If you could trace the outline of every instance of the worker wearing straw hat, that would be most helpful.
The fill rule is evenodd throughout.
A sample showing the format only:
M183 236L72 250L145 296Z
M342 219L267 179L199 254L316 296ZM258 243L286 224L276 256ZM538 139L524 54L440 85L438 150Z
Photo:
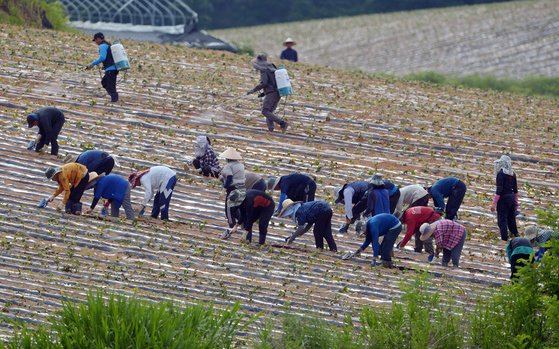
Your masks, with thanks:
M337 252L337 247L332 234L331 224L332 214L332 210L327 202L323 201L299 202L295 202L289 199L285 199L283 208L278 215L281 217L291 217L298 227L297 230L290 236L286 240L287 244L291 244L297 237L302 235L314 226L313 232L315 239L315 246L320 249L324 249L324 240L326 240L330 251Z
M281 52L280 59L294 62L298 62L298 56L297 51L292 48L296 45L296 43L292 38L288 38L284 41L283 45L287 48Z
M221 153L219 157L225 159L227 163L221 171L221 180L226 191L225 206L225 212L230 229L236 225L236 218L228 206L228 199L230 194L233 190L240 189L246 190L245 187L245 171L244 166L240 161L242 158L239 152L235 148L229 147L222 153Z
M455 268L459 267L459 262L463 246L467 235L465 227L460 224L450 220L442 219L431 224L427 223L422 224L420 228L421 235L420 237L421 241L425 241L434 235L434 238L438 248L443 249L442 265L446 267L451 260Z

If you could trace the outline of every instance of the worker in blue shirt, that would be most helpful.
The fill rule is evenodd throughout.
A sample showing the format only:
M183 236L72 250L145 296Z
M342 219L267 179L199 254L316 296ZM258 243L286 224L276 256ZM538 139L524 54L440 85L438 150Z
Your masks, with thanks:
M135 219L135 213L131 203L130 195L131 191L130 183L124 178L114 174L101 177L95 184L94 191L94 198L89 209L84 212L87 214L91 213L96 206L99 200L102 198L109 200L111 204L111 214L114 218L119 216L119 210L121 206L124 208L127 219Z
M354 252L348 252L341 258L345 260L350 259L359 254L372 243L373 245L373 265L378 265L376 259L380 254L382 262L382 266L390 268L393 266L392 261L392 251L397 238L402 229L402 225L398 218L393 215L385 213L381 213L369 219L366 224L366 228L365 232L366 238L361 247ZM383 240L379 244L379 238L383 235Z
M94 35L93 40L99 47L99 57L85 68L88 70L101 63L103 64L103 69L105 73L101 81L103 87L111 97L111 102L117 102L119 98L116 88L116 85L118 73L111 50L111 44L105 40L103 33L99 32Z
M445 212L445 219L452 220L456 220L457 213L461 205L466 192L466 185L460 179L453 177L448 177L440 180L427 189L428 192L432 198L437 212L441 213ZM446 205L445 206L444 198L448 198Z
M297 51L292 48L296 45L296 43L293 39L289 38L288 38L284 41L283 45L287 48L281 52L280 59L294 62L298 62L298 56Z
M68 155L64 158L64 162L67 163L75 162L86 166L89 172L95 172L100 175L103 173L106 175L110 174L114 168L115 162L114 158L108 153L104 151L98 150L88 150L76 156Z

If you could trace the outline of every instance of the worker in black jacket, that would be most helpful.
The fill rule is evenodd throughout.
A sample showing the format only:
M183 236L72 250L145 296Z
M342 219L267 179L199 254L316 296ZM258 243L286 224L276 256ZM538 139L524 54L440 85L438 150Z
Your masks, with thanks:
M65 121L64 114L59 109L52 107L43 107L31 113L27 116L28 127L31 128L38 125L40 137L34 149L37 153L46 145L51 145L51 155L58 155L59 148L57 139Z
M265 244L269 223L274 211L275 204L271 196L270 196L263 191L251 189L245 191L242 189L238 189L231 192L228 199L228 205L238 218L237 225L233 230L228 230L222 238L229 238L240 226L244 231L241 241L245 241L252 242L252 227L255 222L259 221L259 245Z

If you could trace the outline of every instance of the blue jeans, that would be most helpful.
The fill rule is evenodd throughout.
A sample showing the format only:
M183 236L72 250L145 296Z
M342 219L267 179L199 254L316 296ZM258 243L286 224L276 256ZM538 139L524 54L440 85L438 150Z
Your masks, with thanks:
M464 234L461 240L460 241L452 250L444 249L443 250L442 265L447 267L449 262L451 259L454 267L458 267L461 254L465 240L466 236L466 232L464 232Z
M385 261L392 261L391 253L393 249L396 240L398 236L402 229L402 225L398 225L398 226L390 230L384 235L382 243L380 245L380 249L381 259Z
M164 191L158 191L155 196L152 210L151 215L152 218L157 218L161 213L161 220L169 220L169 209L172 193L176 184L177 178L176 176L172 176L169 180Z

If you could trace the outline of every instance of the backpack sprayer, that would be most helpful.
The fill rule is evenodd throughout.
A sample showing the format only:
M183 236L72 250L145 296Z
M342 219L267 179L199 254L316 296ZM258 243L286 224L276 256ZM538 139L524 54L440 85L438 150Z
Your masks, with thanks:
M279 93L280 97L286 97L284 103L283 113L283 117L285 117L286 107L288 96L293 94L293 92L288 73L284 65L282 64L275 70L274 75L275 79L278 93Z

